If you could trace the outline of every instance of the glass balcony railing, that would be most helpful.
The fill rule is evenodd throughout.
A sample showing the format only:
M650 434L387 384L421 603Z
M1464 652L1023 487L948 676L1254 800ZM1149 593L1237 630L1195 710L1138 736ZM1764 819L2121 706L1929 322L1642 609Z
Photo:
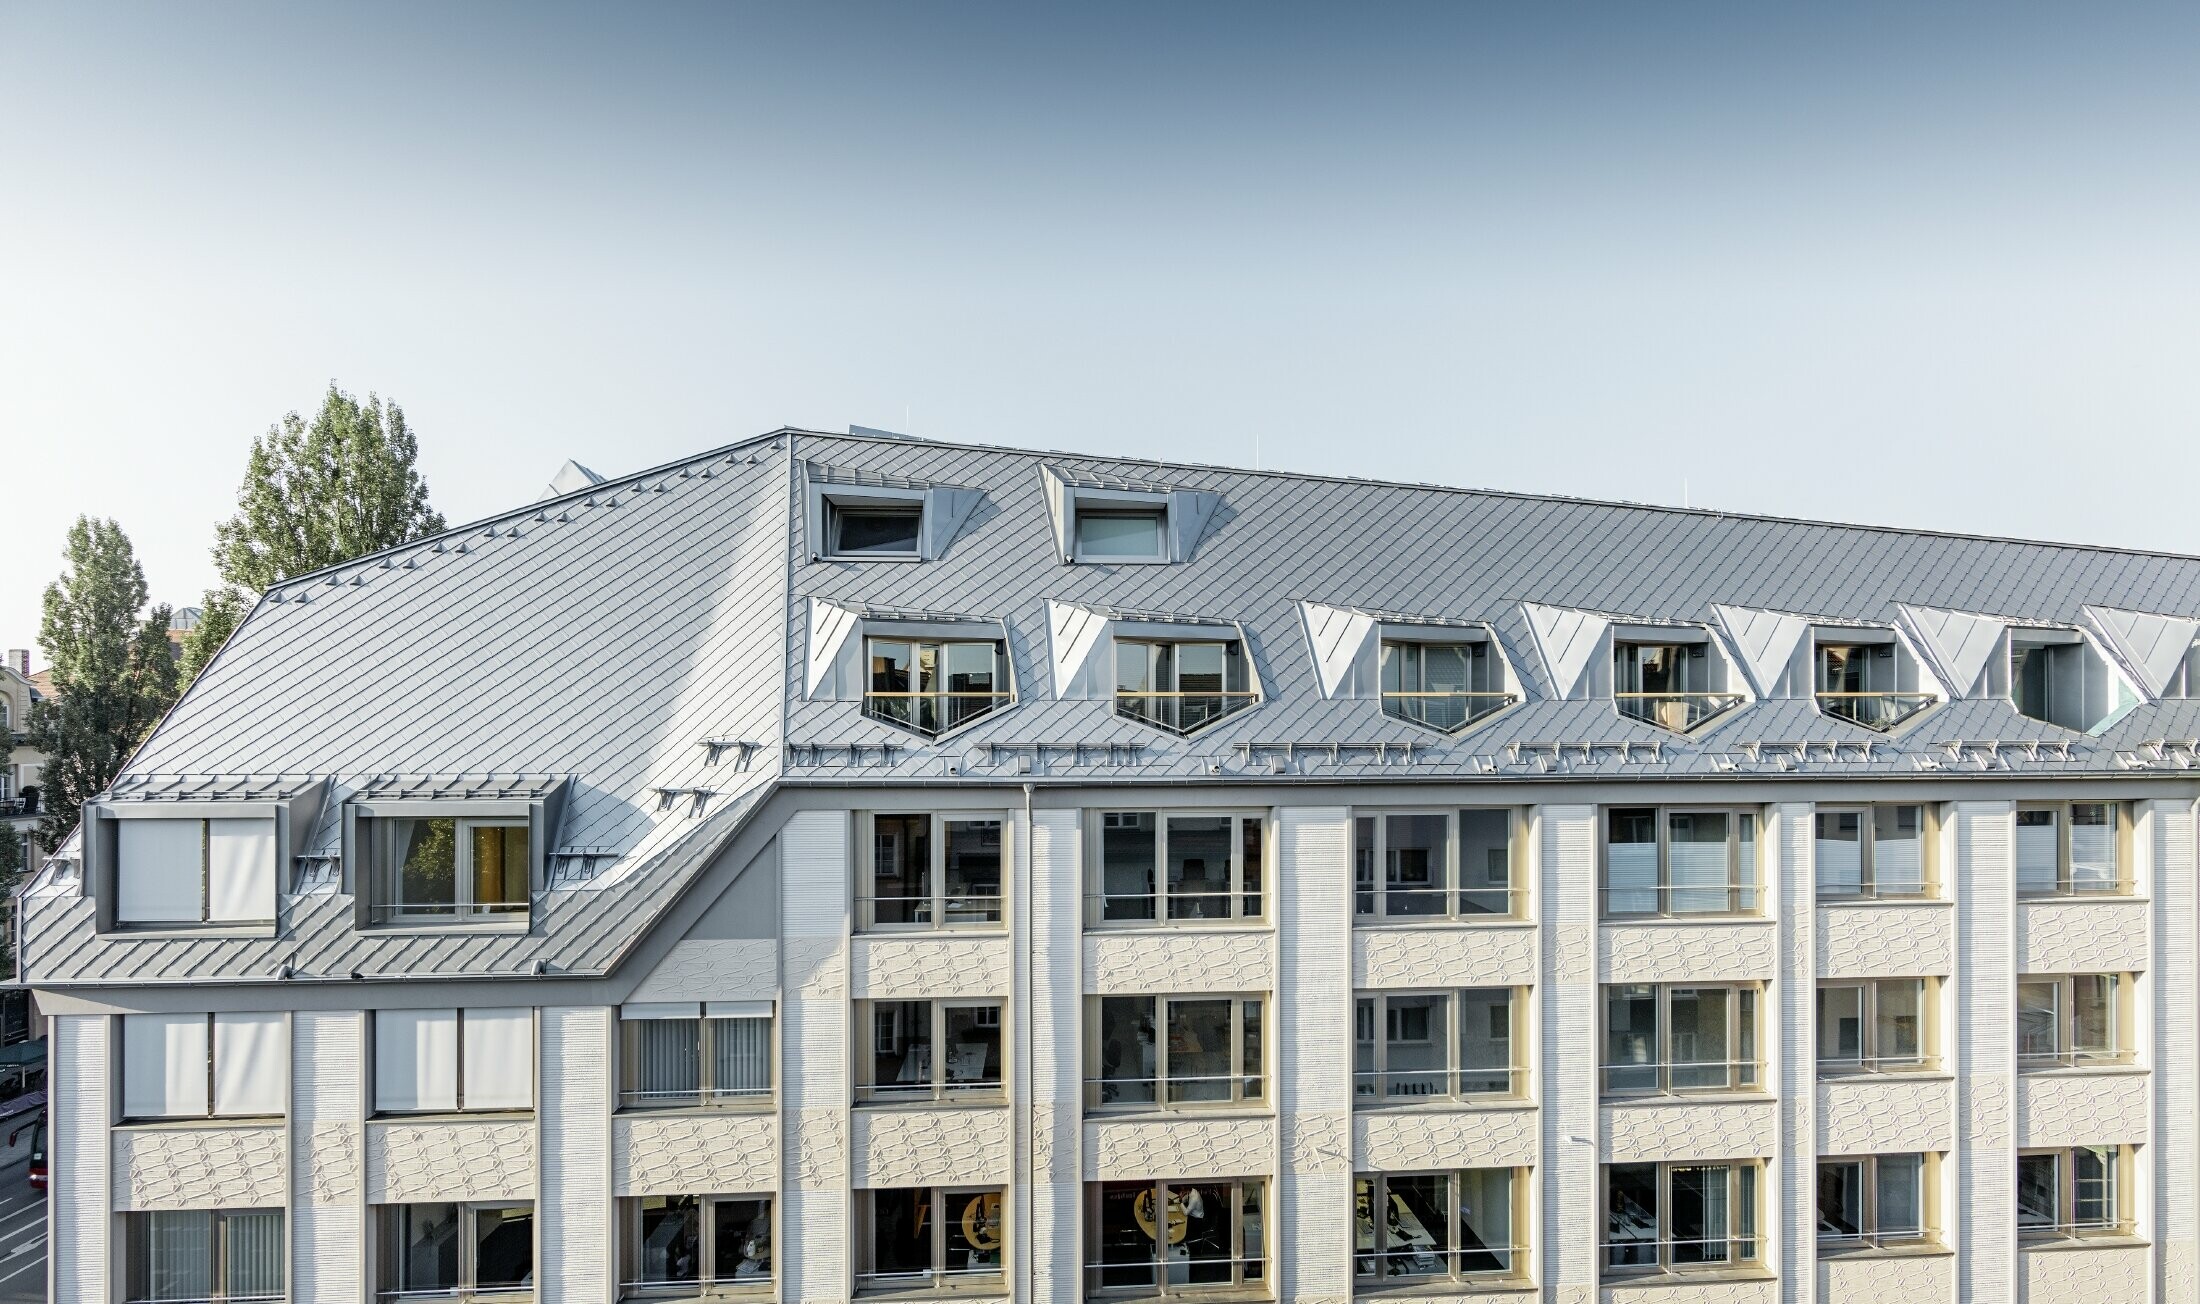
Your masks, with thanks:
M1387 690L1382 693L1382 710L1387 715L1445 731L1455 731L1519 700L1518 695L1510 692L1466 691L1405 691Z
M1886 731L1938 702L1937 696L1928 693L1872 692L1821 692L1815 694L1819 707L1825 714L1878 731Z
M1251 690L1167 692L1118 690L1115 695L1117 715L1180 733L1189 733L1251 706L1257 701L1259 695Z
M1012 701L1012 694L1005 692L973 691L895 692L874 691L865 692L863 710L870 718L923 733L936 735L993 712Z
M1741 694L1698 692L1623 692L1613 694L1622 715L1671 731L1685 733L1742 704L1745 699Z

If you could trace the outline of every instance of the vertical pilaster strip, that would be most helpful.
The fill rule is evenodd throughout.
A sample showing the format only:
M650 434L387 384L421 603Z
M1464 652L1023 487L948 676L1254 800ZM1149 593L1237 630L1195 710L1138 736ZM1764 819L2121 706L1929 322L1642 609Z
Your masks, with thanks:
M1030 1049L1030 1144L1026 1203L1030 1209L1029 1257L1032 1298L1040 1304L1069 1304L1082 1298L1080 1230L1081 1099L1081 829L1077 810L1041 810L1034 813L1030 841L1031 948L1028 1041Z
M1596 1296L1603 1213L1599 1203L1596 975L1598 810L1593 805L1544 806L1538 811L1543 963L1538 997L1544 1052L1541 1058L1542 1198L1540 1229L1545 1297L1559 1304L1589 1304Z
M790 817L781 837L783 1063L782 1241L794 1251L782 1257L782 1300L790 1304L822 1304L849 1299L854 1288L850 1265L849 1008L850 814L838 811L808 811Z
M2153 906L2153 1131L2154 1225L2149 1234L2160 1248L2158 1297L2166 1304L2200 1304L2200 1201L2195 1198L2193 1174L2200 1171L2200 1051L2196 1051L2194 1012L2200 1005L2200 965L2195 956L2200 944L2196 899L2200 894L2200 864L2196 864L2195 811L2191 801L2150 801L2140 805L2140 826L2147 836L2149 891Z
M1776 854L1770 870L1776 895L1773 905L1778 933L1777 1018L1762 1051L1779 1069L1779 1125L1775 1158L1778 1199L1772 1223L1782 1300L1789 1304L1814 1304L1817 1296L1816 1246L1815 1021L1815 886L1813 808L1809 803L1785 803L1773 807L1767 844Z
M2017 1299L2017 1247L2014 1231L2015 1157L2015 910L2013 858L2014 808L2006 802L1961 802L1954 805L1954 884L1957 925L1955 1051L1958 1077L1957 1194L1951 1220L1956 1239L1958 1301L2004 1301Z
M541 1262L538 1273L543 1298L586 1304L608 1304L617 1297L614 1205L612 1195L612 1041L616 1012L606 1007L542 1009L538 1024L538 1203Z
M298 1304L363 1304L370 1275L365 1232L367 1211L364 1179L365 1053L369 1013L350 1011L299 1011L292 1016L290 1191L291 1300Z
M57 1106L49 1111L51 1298L61 1304L107 1304L112 1297L110 1279L112 1211L111 1180L110 1021L103 1015L69 1015L52 1019L53 1074L51 1087Z
M1282 1299L1300 1304L1322 1304L1349 1299L1352 1287L1351 1149L1352 1071L1350 1029L1352 1025L1349 811L1341 807L1284 808L1280 811L1276 882L1278 945L1277 992L1271 995L1271 1022L1276 1040L1282 1153L1277 1245L1269 1252L1282 1263Z

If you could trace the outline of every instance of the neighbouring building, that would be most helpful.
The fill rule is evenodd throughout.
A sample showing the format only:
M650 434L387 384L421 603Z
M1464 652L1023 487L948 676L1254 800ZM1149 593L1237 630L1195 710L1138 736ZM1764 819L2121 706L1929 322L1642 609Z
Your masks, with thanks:
M33 703L44 694L29 671L29 651L10 648L0 660L0 835L16 840L22 865L33 865L36 852L35 834L40 820L40 777L45 755L23 744Z
M1539 497L786 430L615 480L274 587L24 894L23 956L52 1038L52 1298L315 1301L959 1298L1735 1304L2200 1302L2200 973L2196 973L2200 558Z

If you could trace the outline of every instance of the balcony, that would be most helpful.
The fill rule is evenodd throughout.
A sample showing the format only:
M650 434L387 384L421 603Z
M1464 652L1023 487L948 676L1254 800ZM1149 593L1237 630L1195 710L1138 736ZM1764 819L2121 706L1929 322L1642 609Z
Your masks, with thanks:
M1819 708L1826 715L1881 732L1885 732L1939 702L1937 695L1917 692L1821 691L1814 694Z
M927 735L939 735L1001 708L1012 700L1012 693L983 691L867 691L863 698L863 713L870 718Z
M1447 732L1454 732L1519 701L1518 694L1507 692L1470 691L1396 691L1386 689L1381 696L1381 709L1386 715Z
M1614 697L1621 715L1673 732L1686 733L1739 706L1746 700L1741 694L1717 692L1615 692Z
M1188 734L1253 705L1260 695L1252 690L1188 691L1136 691L1119 689L1115 695L1118 716L1149 724L1180 734Z

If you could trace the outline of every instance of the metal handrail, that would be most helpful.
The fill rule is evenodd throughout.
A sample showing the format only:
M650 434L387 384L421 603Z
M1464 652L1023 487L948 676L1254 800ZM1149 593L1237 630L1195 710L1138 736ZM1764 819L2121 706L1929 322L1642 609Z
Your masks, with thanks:
M1514 919L1522 917L1521 905L1529 897L1530 889L1523 887L1473 887L1441 886L1406 888L1386 884L1354 883L1355 919L1364 925L1365 921L1477 918ZM1444 909L1423 913L1397 912L1389 909L1389 898L1445 897ZM1506 907L1501 910L1464 910L1450 897L1461 901L1502 895ZM1380 914L1372 908L1379 897L1384 908ZM1364 911L1359 908L1363 901L1371 907Z
M1136 893L1100 892L1084 894L1088 924L1138 924L1173 923L1196 924L1263 918L1265 913L1248 914L1242 908L1244 897L1266 901L1262 890L1225 887L1198 891L1163 891ZM1163 904L1211 902L1222 901L1228 909L1223 914L1187 914L1161 908ZM1107 913L1113 902L1152 902L1155 908L1146 914L1109 918Z
M1090 1095L1094 1088L1146 1087L1150 1094L1150 1099L1119 1099L1097 1101L1098 1105L1156 1106L1183 1105L1203 1106L1236 1104L1265 1098L1266 1090L1265 1071L1255 1070L1228 1074L1188 1075L1172 1074L1165 1078L1112 1076L1083 1078L1083 1084ZM1175 1093L1175 1089L1188 1085L1204 1083L1243 1084L1247 1089L1219 1098L1195 1097L1188 1099Z
M2062 1221L2028 1224L2020 1222L2017 1229L2020 1238L2059 1237L2069 1239L2079 1239L2090 1236L2128 1234L2134 1224L2131 1218L2119 1215L2112 1218Z
M1752 1261L1761 1256L1764 1238L1761 1234L1687 1238L1606 1239L1600 1242L1607 1268L1612 1270L1671 1271L1686 1271L1700 1266L1710 1268L1741 1261ZM1615 1250L1648 1250L1655 1252L1683 1246L1725 1246L1729 1252L1724 1258L1707 1258L1690 1263L1677 1265L1664 1261L1642 1264L1612 1263L1612 1255ZM1738 1252L1745 1248L1754 1252L1746 1255Z
M1621 713L1633 719L1678 732L1687 732L1715 717L1737 707L1747 700L1743 694L1716 692L1648 693L1642 692L1614 692L1613 697ZM1672 704L1682 708L1682 718L1678 723L1656 718L1660 704Z
M1158 1257L1110 1262L1104 1261L1089 1262L1084 1266L1088 1274L1138 1272L1142 1271L1175 1273L1182 1270L1201 1267L1241 1267L1258 1269L1265 1274L1267 1261L1264 1255L1243 1255L1188 1258ZM1112 1288L1104 1284L1097 1284L1095 1290L1139 1288L1131 1285Z
M527 913L532 905L529 901L458 904L415 903L379 904L370 906L370 918L376 921L449 919L460 920L481 917L495 917Z
M1518 1270L1518 1257L1528 1254L1530 1247L1524 1245L1486 1246L1478 1247L1454 1246L1377 1251L1354 1249L1355 1275L1381 1276L1386 1280L1406 1280L1439 1278L1449 1276L1468 1276L1483 1278L1512 1276ZM1480 1255L1502 1260L1501 1266L1489 1269L1449 1267L1432 1272L1364 1273L1359 1271L1359 1262L1385 1262L1398 1259L1454 1258Z
M678 1290L708 1292L714 1294L769 1290L775 1282L775 1275L768 1272L752 1276L730 1279L706 1278L621 1281L619 1286L622 1293L650 1294L656 1292Z
M1000 924L1003 920L1004 894L963 892L937 895L929 893L903 896L860 896L856 898L860 931L978 926ZM880 921L875 916L875 906L881 903L919 903L924 909L910 912L922 916L905 921ZM930 907L936 901L940 902L945 919L932 920ZM965 913L961 919L952 917L959 910Z
M2130 1048L2101 1051L2061 1050L2050 1052L2019 1052L2016 1057L2019 1070L2062 1067L2074 1068L2098 1065L2116 1065L2132 1063L2136 1052Z
M1820 1076L1841 1076L1873 1074L1938 1071L1941 1063L1940 1056L1921 1054L1906 1056L1876 1056L1830 1057L1821 1055L1816 1061L1817 1071Z
M1688 884L1661 883L1619 887L1605 886L1599 889L1603 915L1608 916L1637 917L1655 917L1660 915L1757 914L1762 910L1756 896L1763 890L1760 884L1730 877L1724 883ZM1723 908L1704 910L1683 910L1674 908L1669 899L1673 893L1695 893L1725 897L1727 903ZM1614 910L1611 903L1614 895L1629 896L1639 894L1655 894L1661 903L1650 910Z
M1761 1091L1763 1062L1755 1058L1684 1061L1662 1061L1599 1064L1602 1095L1618 1097L1651 1097L1742 1090ZM1671 1081L1676 1070L1724 1070L1724 1080L1714 1085L1675 1087ZM1616 1074L1653 1074L1660 1085L1646 1087L1613 1087L1611 1078Z
M1884 731L1940 701L1936 694L1913 692L1848 692L1818 691L1814 695L1821 710L1827 714L1873 730Z
M1000 1278L1004 1268L999 1264L989 1266L973 1268L934 1268L894 1272L868 1271L855 1274L859 1286L878 1288L896 1285L904 1286L953 1280L973 1280L987 1277Z
M858 1084L857 1103L886 1103L917 1099L943 1100L975 1095L997 1094L1003 1090L1003 1080L997 1077L985 1079L963 1079L934 1083L878 1083Z
M767 1085L753 1088L714 1088L707 1090L700 1087L682 1090L621 1090L620 1095L621 1106L629 1108L653 1108L691 1103L701 1106L723 1101L747 1101L768 1100L773 1094L774 1088Z

